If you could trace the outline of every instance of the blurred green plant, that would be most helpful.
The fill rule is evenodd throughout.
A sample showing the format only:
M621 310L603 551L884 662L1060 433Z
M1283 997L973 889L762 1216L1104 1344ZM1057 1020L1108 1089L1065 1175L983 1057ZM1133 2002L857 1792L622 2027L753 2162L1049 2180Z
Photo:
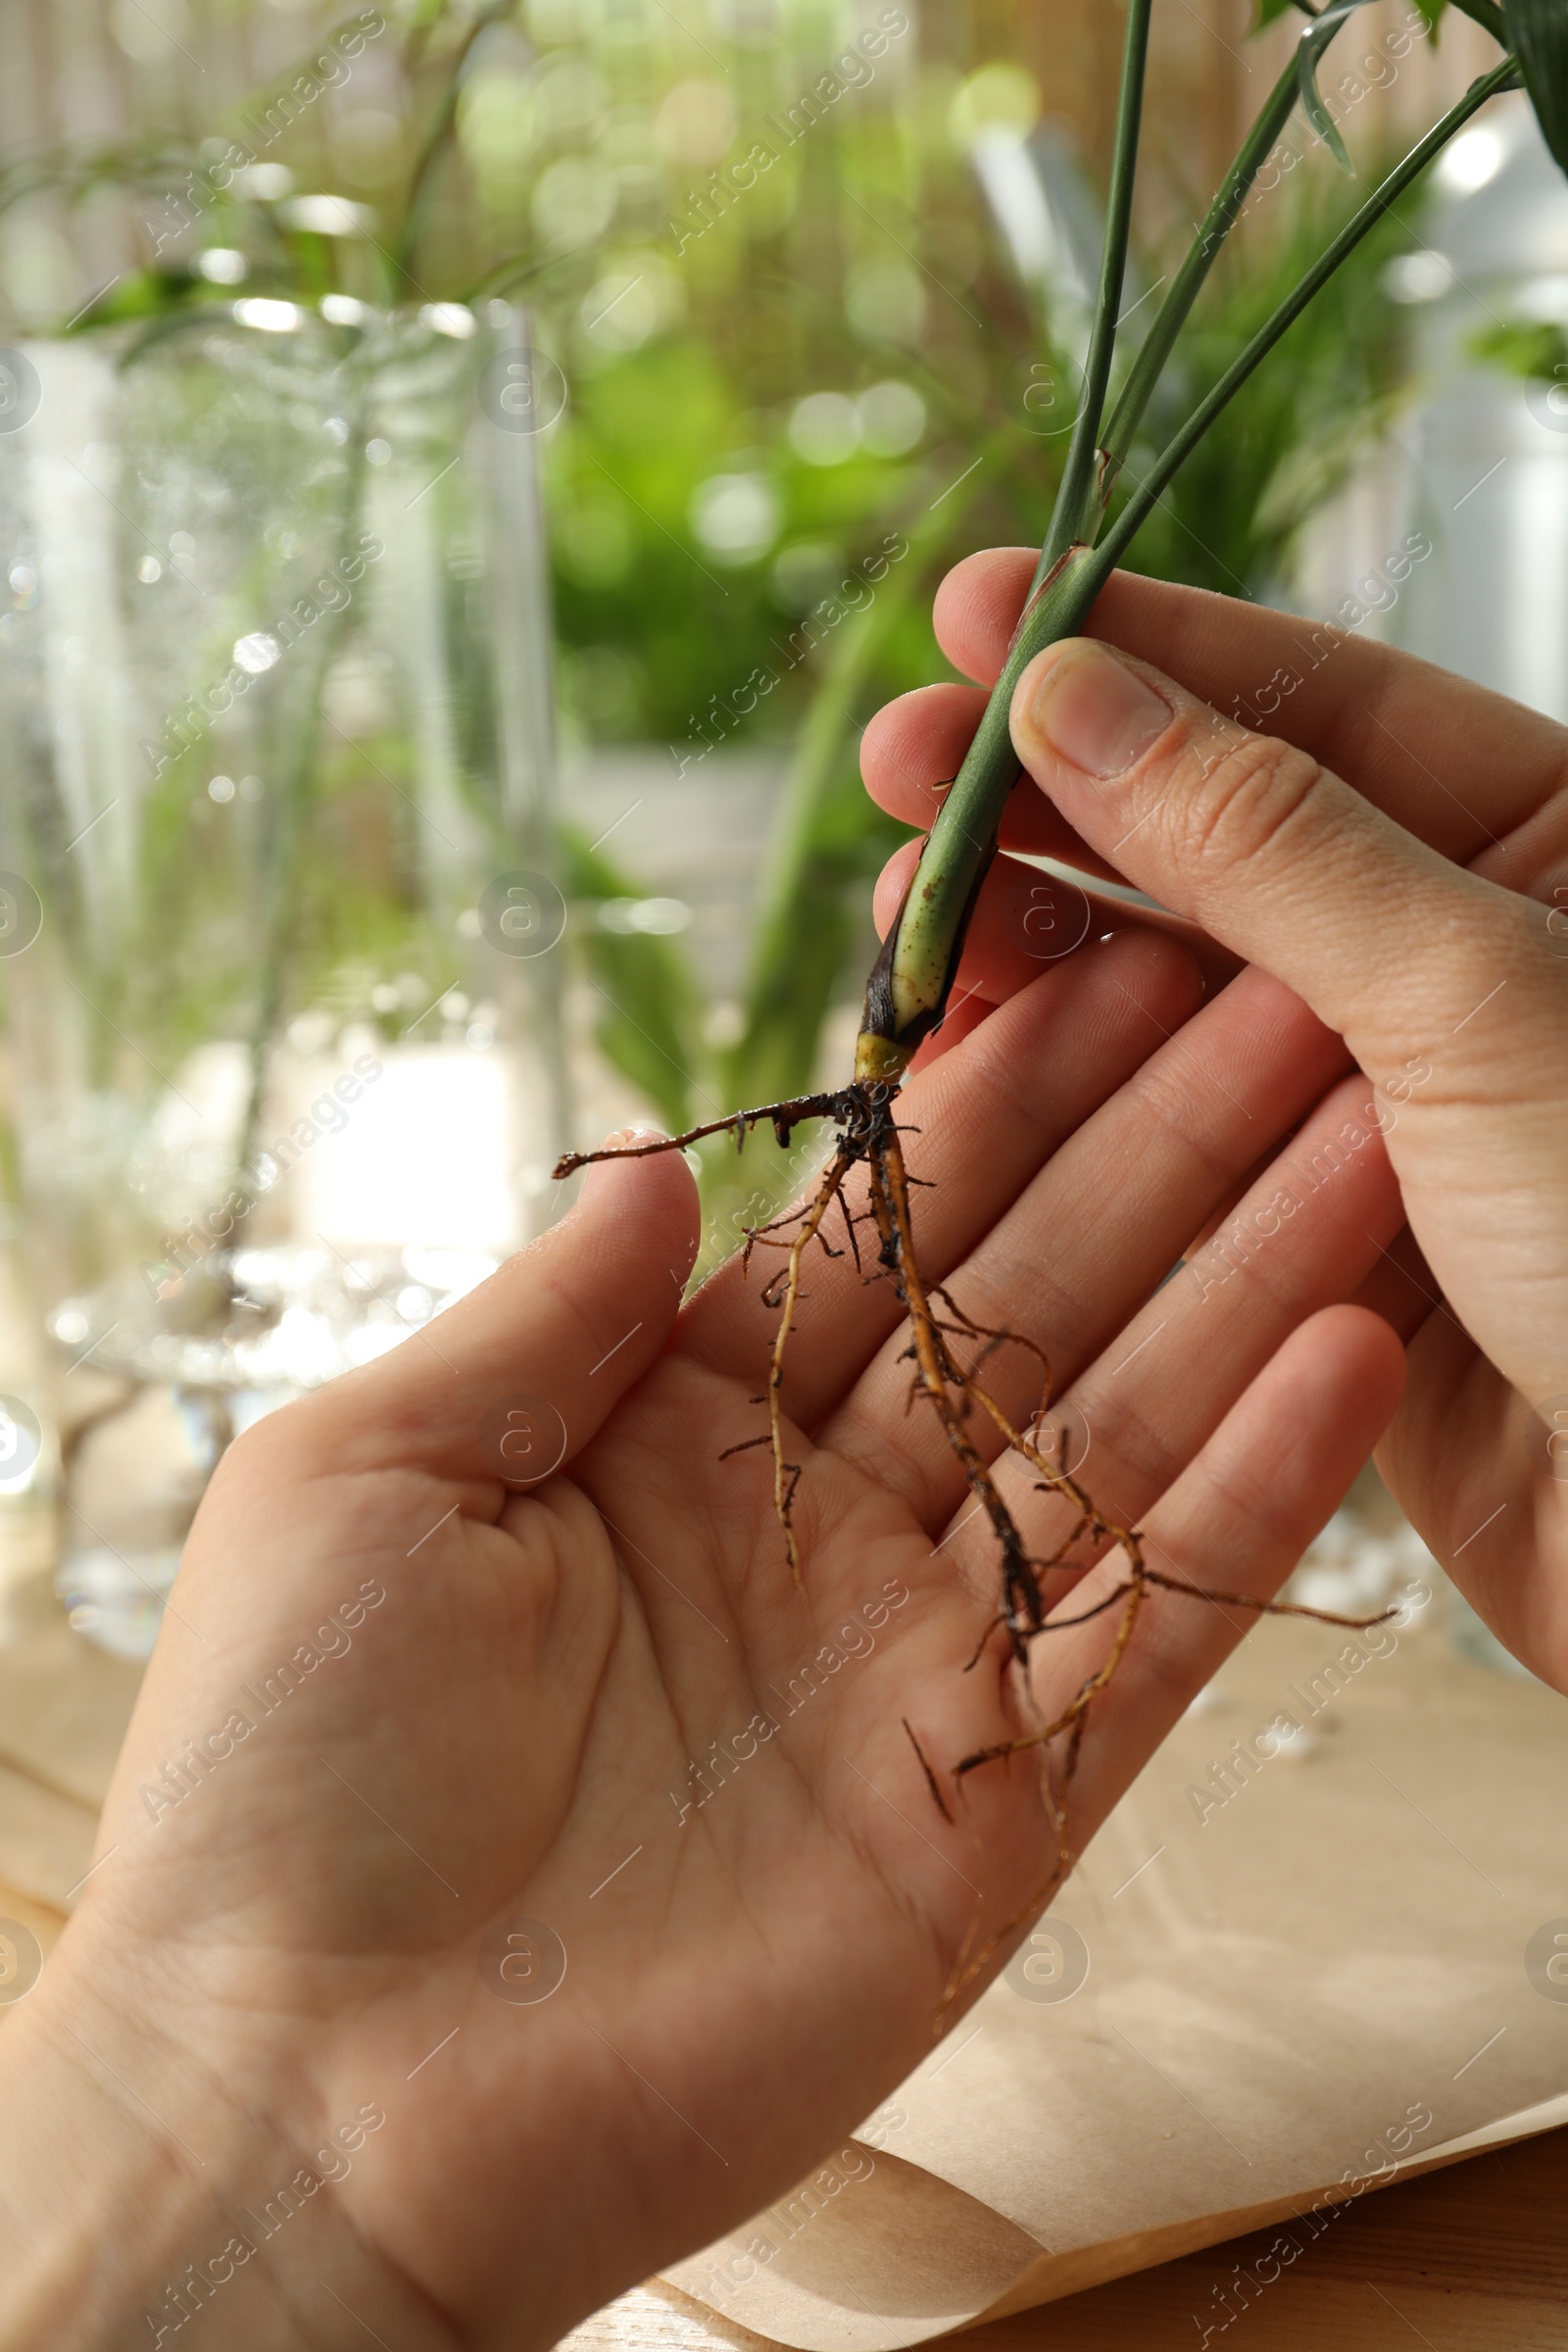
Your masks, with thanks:
M1509 374L1529 380L1560 382L1568 371L1568 333L1557 323L1536 320L1498 321L1468 338L1465 348L1470 356L1497 367Z
M1286 335L1274 364L1253 373L1177 475L1126 558L1130 568L1233 595L1276 596L1289 585L1291 558L1302 530L1388 427L1410 379L1405 318L1386 297L1387 263L1413 243L1414 218L1375 230ZM1302 174L1279 200L1264 232L1226 252L1146 421L1123 486L1123 502L1182 416L1211 391L1236 357L1354 211L1358 186L1321 171ZM1389 159L1375 159L1367 176L1379 177Z
M561 710L568 738L663 742L677 773L744 746L789 749L732 1043L712 1047L691 960L677 940L607 933L599 909L639 887L566 832L559 843L580 970L614 1004L595 1021L601 1050L666 1118L683 1124L696 1087L725 1102L789 1093L813 1079L824 1023L864 960L867 883L901 835L858 788L858 729L888 697L945 673L927 616L935 577L972 545L1038 542L1059 483L1066 436L1037 405L1041 382L1074 380L1074 290L1020 271L975 170L984 143L1005 140L1032 171L1040 92L1018 60L992 56L965 75L951 12L883 8L858 41L839 45L817 11L790 0L765 40L741 18L688 32L654 5L604 13L562 0L421 0L379 33L379 142L351 138L352 87L328 99L315 68L355 16L197 140L170 131L42 153L0 171L0 209L47 196L79 206L117 185L132 199L144 255L70 329L160 332L252 297L420 307L520 294L570 383L569 406L546 441ZM1398 394L1403 354L1379 283L1393 229L1365 245L1179 476L1138 545L1142 568L1239 594L1276 590L1302 523L1345 474ZM1184 356L1149 416L1152 437L1204 394L1354 200L1320 157L1242 225L1203 295ZM317 989L331 995L333 956L358 969L388 927L360 890L311 944ZM374 760L406 777L413 747L387 740ZM1172 266L1176 240L1142 257L1149 283ZM397 117L384 114L385 57L397 47ZM1080 211L1093 220L1094 193L1079 167Z
M577 829L565 823L559 831L563 887L580 918L577 937L584 969L601 1002L595 1024L596 1041L606 1057L640 1089L672 1132L689 1124L692 1114L692 1071L701 1054L701 999L687 958L673 939L605 922L606 914L635 904L640 893L631 877L585 842Z

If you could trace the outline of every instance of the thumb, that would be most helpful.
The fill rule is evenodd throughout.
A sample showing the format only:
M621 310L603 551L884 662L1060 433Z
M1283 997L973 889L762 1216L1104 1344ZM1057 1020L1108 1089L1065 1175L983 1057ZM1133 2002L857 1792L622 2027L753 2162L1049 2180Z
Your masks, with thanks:
M595 1164L571 1212L435 1320L371 1364L334 1380L291 1412L294 1456L306 1470L402 1467L523 1488L569 1464L668 1341L700 1240L696 1186L679 1152ZM626 1131L611 1144L658 1141L649 1131Z
M1282 740L1250 733L1155 670L1095 640L1068 640L1045 651L1021 673L1011 706L1012 739L1027 771L1088 842L1144 890L1295 990L1326 1024L1344 1036L1374 1082L1418 1055L1440 1054L1453 1075L1461 1062L1502 1078L1497 1057L1517 1041L1526 998L1543 1012L1562 970L1544 953L1544 910L1442 858L1305 753Z

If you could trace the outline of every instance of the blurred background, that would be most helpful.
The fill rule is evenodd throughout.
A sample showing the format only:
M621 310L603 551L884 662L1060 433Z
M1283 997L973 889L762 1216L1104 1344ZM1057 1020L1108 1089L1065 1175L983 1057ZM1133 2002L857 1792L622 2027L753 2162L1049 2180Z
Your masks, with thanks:
M887 697L948 673L928 622L935 581L972 548L1041 538L1075 410L1122 24L1102 0L418 0L339 14L296 0L0 0L0 1503L12 1646L1 1653L13 1842L38 1803L37 1853L77 1852L200 1489L223 1446L257 1414L416 1331L565 1204L552 1161L631 1115L679 1126L843 1074L869 955L869 882L900 835L859 790L858 730ZM1135 553L1142 568L1387 634L1568 717L1568 199L1518 100L1494 105L1292 333L1178 480ZM1378 0L1341 36L1323 81L1354 176L1298 122L1260 182L1148 425L1157 444L1396 154L1493 56L1476 25ZM1157 19L1127 328L1133 338L1293 39L1291 15L1255 34L1250 0L1168 0ZM804 1172L761 1142L704 1157L705 1270ZM5 1851L0 1877L62 1900L62 1869ZM1390 1519L1371 1604L1409 1550Z

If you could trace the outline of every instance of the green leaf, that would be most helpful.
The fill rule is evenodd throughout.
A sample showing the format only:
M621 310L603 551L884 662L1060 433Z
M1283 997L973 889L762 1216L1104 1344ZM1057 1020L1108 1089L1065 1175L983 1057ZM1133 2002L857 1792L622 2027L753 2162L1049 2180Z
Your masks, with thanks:
M1353 174L1353 166L1343 138L1318 88L1316 74L1317 59L1328 38L1313 26L1302 34L1298 51L1298 81L1303 109L1311 125L1343 170ZM1344 12L1335 12L1334 30L1342 20Z
M1543 321L1501 321L1473 335L1464 346L1470 356L1495 364L1509 373L1523 378L1560 384L1568 370L1568 339L1560 325Z
M162 270L147 270L117 278L107 290L76 315L65 331L77 334L123 321L165 318L205 297L211 301L214 289L187 268L173 268Z
M1502 10L1495 0L1451 0L1451 4L1482 26L1505 49L1509 47L1509 37ZM1414 0L1426 15L1431 9L1433 0ZM1442 13L1443 0L1439 0L1437 15Z
M1256 0L1257 10L1253 30L1260 30L1295 7L1304 15L1317 14L1315 10L1303 7L1300 0ZM1449 0L1412 0L1412 4L1431 29L1435 31ZM1476 14L1476 6L1466 6L1466 0L1456 0L1456 4L1466 9L1466 13ZM1483 7L1488 0L1479 0Z
M1568 172L1568 0L1506 0L1505 16L1511 45L1519 61L1525 83L1548 148L1561 167Z
M1354 166L1319 89L1316 76L1318 60L1347 21L1365 0L1341 0L1341 4L1326 11L1301 33L1298 51L1298 79L1303 109L1314 130L1344 171L1353 175Z

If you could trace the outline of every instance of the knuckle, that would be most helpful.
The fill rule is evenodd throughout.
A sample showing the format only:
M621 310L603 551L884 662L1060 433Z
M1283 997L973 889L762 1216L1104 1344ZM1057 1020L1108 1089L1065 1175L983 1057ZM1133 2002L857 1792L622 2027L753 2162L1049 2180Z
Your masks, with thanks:
M1179 753L1167 803L1169 823L1182 863L1189 870L1222 875L1250 865L1271 853L1284 834L1300 822L1325 772L1311 756L1279 739L1224 729L1195 727Z

